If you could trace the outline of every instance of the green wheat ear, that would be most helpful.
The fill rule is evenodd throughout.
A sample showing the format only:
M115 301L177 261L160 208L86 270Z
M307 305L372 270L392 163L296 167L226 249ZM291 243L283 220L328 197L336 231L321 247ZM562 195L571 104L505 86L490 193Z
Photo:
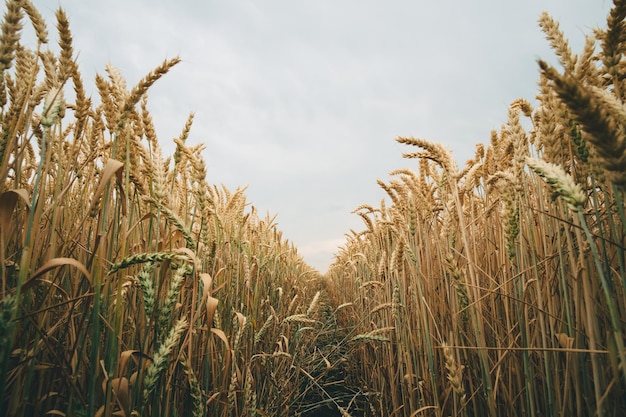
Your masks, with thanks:
M144 305L145 313L147 318L150 319L154 310L155 302L156 302L154 285L152 276L152 272L154 268L154 264L149 261L138 275L139 284L141 289L143 293Z
M582 208L587 198L581 187L577 184L572 177L568 174L559 166L538 158L527 158L526 163L531 169L546 181L552 190L554 192L563 199L571 210L576 211Z
M167 366L167 359L179 342L181 335L187 326L187 321L184 319L180 319L170 331L167 337L160 346L151 363L147 370L144 386L144 400L146 400L150 394L156 387L159 381L161 373L164 371Z
M64 104L63 93L62 89L56 88L52 88L48 93L44 102L43 113L41 121L41 125L49 129L55 123L58 118Z

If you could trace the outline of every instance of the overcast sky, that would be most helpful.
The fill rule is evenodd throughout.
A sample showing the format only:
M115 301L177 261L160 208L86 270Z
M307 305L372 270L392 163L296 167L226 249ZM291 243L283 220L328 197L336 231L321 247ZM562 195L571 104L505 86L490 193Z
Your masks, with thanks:
M611 4L608 0L456 0L452 1L292 0L249 1L179 0L33 0L47 20L52 41L56 42L54 12L59 5L68 13L79 64L87 88L96 96L93 77L109 62L121 70L130 87L165 59L180 55L183 61L149 90L149 104L161 143L169 155L173 152L172 138L178 136L190 111L196 115L188 144L204 143L209 182L231 188L246 185L248 199L262 215L278 213L277 222L285 237L295 244L308 263L324 272L350 229L363 230L362 221L350 212L361 204L378 205L385 192L376 185L376 179L388 180L390 170L415 166L415 161L401 159L401 152L409 150L394 142L395 136L415 136L439 142L451 149L460 164L472 156L476 142L488 143L490 132L505 123L509 103L520 96L534 102L538 75L536 59L555 60L536 22L543 9L559 21L576 53L581 50L585 35L594 27L604 27Z

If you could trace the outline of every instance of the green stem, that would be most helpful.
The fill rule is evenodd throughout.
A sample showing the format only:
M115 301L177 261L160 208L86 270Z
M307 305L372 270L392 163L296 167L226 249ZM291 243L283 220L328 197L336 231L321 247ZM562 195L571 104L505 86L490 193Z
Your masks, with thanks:
M30 264L32 255L31 240L35 216L38 209L38 197L40 185L46 158L46 141L50 128L46 128L42 134L40 160L36 175L30 207L24 243L20 261L20 266L14 299L13 307L11 312L10 323L15 321L20 304L22 286L30 270ZM9 326L10 333L8 347L4 351L1 360L0 380L6 381L6 379L11 348L15 343L16 331L16 326ZM6 386L3 382L0 386L0 400L4 399ZM0 411L3 411L0 406Z
M616 307L611 291L611 287L600 262L599 255L594 243L593 238L589 230L583 214L582 207L579 207L577 211L578 217L581 223L581 226L590 245L595 265L599 274L603 291L605 296L610 315L613 334L622 366L622 377L626 383L626 373L623 368L626 366L626 355L624 351L624 343Z

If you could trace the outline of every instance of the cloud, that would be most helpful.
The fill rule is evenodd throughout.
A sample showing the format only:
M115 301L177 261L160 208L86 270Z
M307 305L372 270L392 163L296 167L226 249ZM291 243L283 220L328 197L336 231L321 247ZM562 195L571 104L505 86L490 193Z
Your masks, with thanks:
M295 242L311 263L324 270L339 245L332 248L350 228L362 228L359 218L349 212L362 203L376 205L384 196L375 179L388 180L388 172L396 168L415 167L415 162L400 158L406 147L394 143L396 135L415 136L444 143L461 164L473 155L475 143L488 141L490 132L506 121L507 105L520 96L533 100L537 77L536 58L556 60L536 23L542 9L548 9L560 23L575 52L580 50L590 27L603 25L611 2L535 0L514 3L495 0L434 2L393 0L384 2L368 0L298 2L283 0L252 1L148 0L94 2L81 0L58 0L68 13L81 69L87 88L92 87L95 71L103 73L107 61L118 67L131 86L168 56L180 55L184 61L151 88L148 101L159 136L167 152L173 152L171 138L178 136L191 110L196 116L188 143L205 142L209 181L232 188L248 184L247 196L260 212L278 213L278 221L285 237ZM41 0L41 9L48 18L50 33L54 33L53 9Z
M345 236L341 236L333 239L329 239L313 241L303 244L297 246L299 254L304 257L310 265L316 268L319 272L324 273L326 270L329 263L328 254L337 252L337 250L341 245L345 243Z

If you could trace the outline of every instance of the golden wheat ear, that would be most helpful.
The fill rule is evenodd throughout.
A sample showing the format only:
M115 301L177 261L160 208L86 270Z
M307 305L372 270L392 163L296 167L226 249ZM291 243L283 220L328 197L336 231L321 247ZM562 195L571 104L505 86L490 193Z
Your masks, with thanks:
M59 8L56 13L57 23L57 29L59 33L59 45L61 50L59 58L59 80L62 84L74 72L73 53L73 45L72 47L73 40L69 25L69 21L63 9Z
M15 52L17 48L20 37L19 33L22 28L22 21L23 14L20 0L13 0L6 3L7 9L5 13L1 28L2 32L0 36L0 73L10 68L15 57Z
M543 75L552 82L554 88L559 98L570 111L575 121L580 124L587 140L592 146L601 167L607 171L611 181L620 186L626 185L626 142L624 138L625 132L623 124L619 121L624 115L625 110L615 100L603 99L594 88L585 85L568 73L560 74L552 67L540 59L538 62ZM618 112L617 117L611 113L611 109Z
M122 113L118 125L119 129L128 115L141 98L154 83L169 71L172 67L181 62L179 57L172 58L174 59L165 60L156 68L143 78L131 91L122 109Z
M577 60L577 56L572 53L568 42L563 33L559 27L559 23L552 18L548 13L544 11L538 20L539 25L543 31L552 48L558 57L561 64L567 70L573 70Z
M624 42L624 22L626 18L626 1L622 0L615 0L614 5L609 14L607 21L607 28L604 34L602 45L602 61L608 74L613 78L615 85L620 85L619 79L623 79L623 56L626 51L626 46ZM619 98L623 99L624 90L620 92Z

